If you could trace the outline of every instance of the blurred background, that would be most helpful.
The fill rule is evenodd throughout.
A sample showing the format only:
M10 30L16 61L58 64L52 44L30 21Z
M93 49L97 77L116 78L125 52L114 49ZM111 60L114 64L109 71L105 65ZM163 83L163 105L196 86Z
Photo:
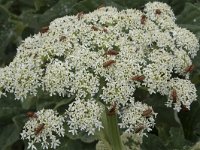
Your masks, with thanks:
M10 63L16 54L18 45L27 37L39 32L42 27L48 26L50 22L56 18L68 15L72 15L82 11L86 13L92 11L100 6L112 6L117 7L120 11L121 9L134 8L141 9L148 0L0 0L0 67L4 67ZM196 67L191 76L192 81L196 86L198 90L198 101L192 104L191 111L182 111L176 116L180 118L179 123L174 118L174 113L172 109L165 108L161 102L154 104L155 109L159 114L156 121L157 122L157 126L151 134L149 134L149 138L144 138L144 142L142 146L142 150L184 150L191 149L200 139L200 108L199 104L200 100L200 53L195 58L194 63ZM44 94L36 97L28 97L26 101L22 102L14 100L13 95L9 95L0 99L0 150L21 150L26 149L26 144L20 138L20 133L24 124L27 119L25 115L26 112L32 110L34 111L43 108L50 108L56 105L62 109L65 105L61 100L58 104L58 97L52 97L50 98ZM171 6L177 18L176 22L179 26L187 28L195 34L200 39L200 1L196 0L161 0ZM91 150L95 149L96 139L91 139L84 134L80 137L71 137L69 136L64 138L59 150ZM151 101L147 102L151 104Z

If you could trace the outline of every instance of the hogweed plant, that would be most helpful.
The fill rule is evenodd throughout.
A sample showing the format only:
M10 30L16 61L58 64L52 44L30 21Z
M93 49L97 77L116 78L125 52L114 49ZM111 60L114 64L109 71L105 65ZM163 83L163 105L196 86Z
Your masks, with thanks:
M99 141L96 146L97 150L116 150L133 149L135 148L125 144L131 139L139 140L150 131L151 131L155 124L156 113L153 108L135 98L138 89L146 91L151 95L157 93L167 98L166 106L171 107L178 112L183 108L190 109L190 104L197 99L196 89L189 79L189 75L194 68L192 61L196 54L199 48L198 41L194 34L186 29L177 26L175 22L175 17L170 7L166 4L158 2L146 3L144 10L128 9L120 11L112 7L103 7L87 14L81 12L76 15L59 18L51 22L49 26L41 29L40 33L34 35L25 39L17 50L17 54L13 61L6 67L0 69L0 96L6 96L6 93L14 93L16 99L25 101L28 95L36 96L39 90L50 94L50 96L57 95L71 99L70 104L66 107L66 111L61 114L58 113L56 109L43 109L36 112L28 112L29 119L26 123L21 134L21 138L28 141L28 148L33 149L37 149L36 144L41 144L42 149L52 148L56 149L61 143L59 137L66 135L65 132L69 132L74 135L84 132L95 137ZM68 128L63 128L66 124Z

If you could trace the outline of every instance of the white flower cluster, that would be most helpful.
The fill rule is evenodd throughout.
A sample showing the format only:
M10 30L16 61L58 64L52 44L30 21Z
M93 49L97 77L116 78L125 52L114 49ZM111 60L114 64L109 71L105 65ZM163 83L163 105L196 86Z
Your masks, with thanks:
M195 101L197 97L196 93L196 89L194 84L192 84L190 80L185 80L177 78L175 78L170 81L170 87L171 89L169 93L167 104L168 107L171 107L173 105L176 110L180 111L181 107L186 107L184 108L190 109L190 104L194 101Z
M28 143L28 149L37 149L35 145L38 143L42 144L42 148L45 149L51 148L56 149L56 147L60 145L60 141L58 140L56 136L60 136L58 137L64 136L64 131L65 131L63 127L64 119L64 117L60 116L56 111L49 109L44 109L32 114L29 119L26 123L21 134L22 139L30 141Z
M94 133L95 128L102 128L100 120L102 109L95 100L97 99L108 106L116 104L118 109L123 111L119 113L122 120L120 126L128 131L135 131L140 125L149 131L154 124L154 119L155 115L152 109L151 117L145 117L140 115L149 107L140 103L134 102L132 98L135 92L137 88L145 87L150 93L159 93L169 97L167 106L176 106L173 108L180 112L182 103L188 108L192 101L196 100L196 90L193 84L188 81L189 74L193 69L192 58L196 55L199 48L198 40L193 33L176 25L174 15L170 7L166 4L159 2L150 2L145 5L144 11L132 9L119 11L115 8L111 7L104 7L87 14L79 13L73 16L66 16L55 20L50 23L49 27L42 28L41 32L24 40L18 48L17 56L9 66L0 69L0 96L4 95L8 92L14 93L17 99L24 100L28 94L36 95L39 88L51 95L70 96L74 95L76 100L69 107L67 111L68 120L68 124L72 133L77 133L79 129L87 131L90 135ZM171 97L172 91L178 95ZM130 103L131 98L133 102Z
M143 140L143 136L140 134L136 134L124 132L121 136L122 141L124 144L126 150L141 150L141 145Z
M90 100L82 102L80 101L82 100L77 100L70 104L68 109L66 112L67 124L68 124L70 129L69 132L70 132L74 135L75 134L80 130L88 132L88 135L94 135L96 129L101 130L99 129L103 128L102 123L100 120L102 112L103 112L103 108L95 102L95 100L88 99Z
M153 107L150 107L145 104L143 104L139 102L134 102L134 100L131 100L129 104L119 113L119 118L121 118L121 123L119 123L119 126L122 128L124 128L126 133L136 133L144 135L146 134L142 132L145 130L149 131L148 132L152 130L151 128L154 127L155 123L154 122L154 118L156 117L157 113L154 112L152 108Z

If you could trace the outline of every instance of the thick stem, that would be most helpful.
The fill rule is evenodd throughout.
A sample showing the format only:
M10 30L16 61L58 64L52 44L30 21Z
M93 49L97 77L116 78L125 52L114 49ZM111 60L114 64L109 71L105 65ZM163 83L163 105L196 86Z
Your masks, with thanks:
M104 129L102 130L100 139L102 140L109 150L124 150L120 135L118 123L117 119L117 115L116 113L110 114L112 115L108 114L108 110L104 110L106 111L104 112L102 121L103 123Z
M108 134L108 139L110 144L112 148L112 150L123 150L123 146L120 135L118 124L117 119L117 115L115 114L111 115L106 115L107 117Z

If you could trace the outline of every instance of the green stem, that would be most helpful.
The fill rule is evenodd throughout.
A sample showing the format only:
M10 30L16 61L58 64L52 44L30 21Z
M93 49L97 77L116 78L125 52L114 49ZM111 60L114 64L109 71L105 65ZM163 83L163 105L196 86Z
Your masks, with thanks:
M119 131L118 123L117 119L117 115L115 114L113 115L107 115L108 135L109 141L111 145L112 149L113 150L123 150L123 146L121 145L123 145L121 139Z
M108 149L111 150L124 150L120 135L118 124L117 118L117 114L108 115L107 112L109 111L105 111L103 119L103 125L104 127L102 135L103 134L102 136L101 134L101 139L104 143L104 144L108 145L109 143L109 145ZM107 141L106 143L104 142Z

